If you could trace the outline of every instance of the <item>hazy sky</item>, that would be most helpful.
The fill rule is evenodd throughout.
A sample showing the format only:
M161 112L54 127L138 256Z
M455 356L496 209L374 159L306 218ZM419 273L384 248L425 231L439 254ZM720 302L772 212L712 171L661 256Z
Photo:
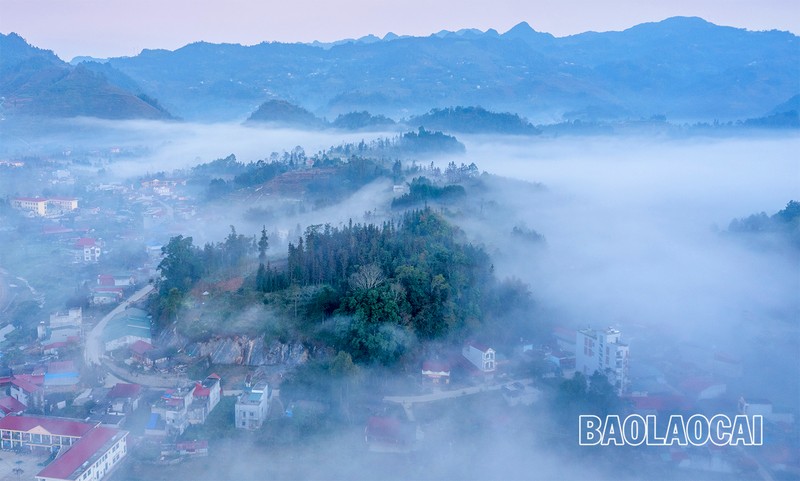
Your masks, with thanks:
M194 41L254 44L264 41L305 42L316 40L327 41L370 34L382 36L391 31L398 34L425 35L444 29L477 28L481 29L494 28L502 33L521 21L527 21L534 29L562 36L588 31L621 30L642 22L656 21L673 16L700 16L714 23L756 30L780 29L800 33L800 9L797 0L617 0L610 1L580 0L406 0L402 2L383 0L294 0L290 2L269 0L0 0L0 33L16 32L38 47L53 50L66 61L77 55L106 56L135 55L144 48L161 48L174 49Z

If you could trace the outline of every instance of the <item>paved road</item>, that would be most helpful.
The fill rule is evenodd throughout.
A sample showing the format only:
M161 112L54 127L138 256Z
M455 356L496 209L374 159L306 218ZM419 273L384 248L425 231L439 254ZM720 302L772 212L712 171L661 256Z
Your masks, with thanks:
M84 356L87 366L96 365L101 365L101 358L105 353L102 341L102 333L109 320L119 313L125 310L130 304L139 300L150 294L154 288L152 284L148 284L137 291L101 319L87 335L84 351Z
M528 378L524 379L510 379L493 384L473 386L448 390L444 390L426 394L401 396L384 396L383 401L400 404L403 408L409 420L413 421L415 418L413 411L413 405L416 403L425 403L471 395L483 392L499 390L503 387L515 382L519 382L526 385L531 383L533 379Z

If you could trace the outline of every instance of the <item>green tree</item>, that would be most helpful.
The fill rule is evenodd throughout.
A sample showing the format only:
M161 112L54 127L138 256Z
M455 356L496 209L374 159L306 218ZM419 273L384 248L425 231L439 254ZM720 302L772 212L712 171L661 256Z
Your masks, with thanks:
M162 276L159 285L161 297L165 297L173 288L184 294L189 291L196 281L200 279L203 269L197 249L192 245L192 237L185 237L181 235L171 238L168 244L162 248L163 258L159 264L158 269Z
M260 238L258 242L259 258L260 263L263 264L266 260L266 252L269 247L268 237L265 224L263 225Z

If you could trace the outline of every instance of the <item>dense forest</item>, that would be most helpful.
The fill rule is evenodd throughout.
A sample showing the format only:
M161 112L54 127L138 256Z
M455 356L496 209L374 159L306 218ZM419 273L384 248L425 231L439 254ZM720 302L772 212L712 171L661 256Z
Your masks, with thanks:
M164 258L160 266L159 296L152 306L160 329L170 325L187 294L200 279L236 265L253 265L258 251L258 267L241 288L239 303L260 302L268 304L278 298L294 298L294 314L289 316L305 337L349 354L358 363L394 364L405 354L415 352L424 341L460 342L471 336L478 336L496 343L509 344L541 328L533 319L533 301L527 286L516 280L496 281L492 263L483 249L465 241L463 233L430 207L405 212L396 219L379 224L350 224L343 227L317 225L308 227L304 236L289 244L286 264L278 268L265 261L268 239L265 227L259 239L238 234L233 228L225 241L200 248L193 246L191 238L176 236L163 248ZM298 313L297 300L302 292L307 297Z

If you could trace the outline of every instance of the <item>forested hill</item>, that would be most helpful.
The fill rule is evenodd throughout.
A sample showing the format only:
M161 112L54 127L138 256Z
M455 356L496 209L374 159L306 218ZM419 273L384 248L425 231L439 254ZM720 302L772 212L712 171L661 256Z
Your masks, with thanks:
M293 320L287 334L347 352L356 362L391 364L419 350L422 342L432 340L459 342L476 334L487 341L505 345L542 327L532 318L532 299L526 287L517 281L499 281L495 279L491 260L481 247L466 243L462 232L429 208L405 212L396 220L380 224L350 224L342 227L310 226L304 236L289 245L286 267L277 268L262 260L257 271L245 283L237 297L238 307L230 313L245 310L250 303L287 306L286 317ZM164 328L173 320L175 312L197 281L214 273L206 270L235 253L238 259L255 254L255 244L244 237L238 238L235 230L224 243L202 249L192 245L191 238L174 238L164 249L165 257L161 264L160 296L153 304L155 317ZM227 319L217 319L220 330Z
M7 35L0 34L0 118L18 115L48 117L68 117L85 116L112 119L144 118L149 119L168 119L172 116L154 99L141 92L133 81L111 67L97 64L72 66L62 61L50 51L36 48L26 43L24 39L14 33ZM111 80L126 80L120 84L116 84Z

